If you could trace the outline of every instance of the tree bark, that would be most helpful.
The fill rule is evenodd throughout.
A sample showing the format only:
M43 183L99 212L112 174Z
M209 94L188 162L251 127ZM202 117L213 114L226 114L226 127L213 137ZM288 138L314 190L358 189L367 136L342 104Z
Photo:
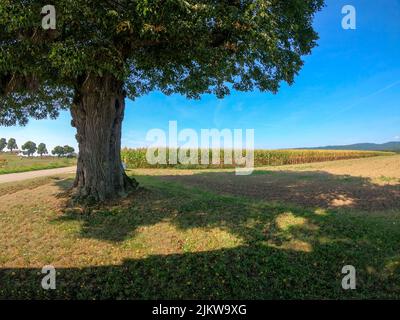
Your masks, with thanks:
M76 91L73 105L71 109L72 119L72 124L77 130L76 138L79 145L79 151L76 177L74 186L78 199L100 202L123 196L137 187L137 182L126 175L121 160L121 134L125 105L125 96L122 83L111 76L100 77L89 75L82 82Z

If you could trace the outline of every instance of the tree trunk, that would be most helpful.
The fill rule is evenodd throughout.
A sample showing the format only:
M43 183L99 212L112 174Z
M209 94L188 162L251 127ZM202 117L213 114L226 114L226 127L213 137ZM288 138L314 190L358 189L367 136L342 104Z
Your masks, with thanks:
M72 124L77 130L76 138L79 145L79 152L76 177L74 185L78 199L99 202L123 196L137 187L137 182L126 175L121 160L121 132L125 106L125 96L121 82L110 76L98 77L89 75L76 90L73 106L71 110L72 118Z

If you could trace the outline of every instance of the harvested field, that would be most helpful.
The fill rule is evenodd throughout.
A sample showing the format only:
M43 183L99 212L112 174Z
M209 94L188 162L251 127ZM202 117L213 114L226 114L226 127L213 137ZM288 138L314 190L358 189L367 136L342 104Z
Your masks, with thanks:
M226 195L245 196L266 201L271 201L305 207L340 208L350 208L369 211L377 211L400 208L400 155L390 157L381 157L370 159L357 159L298 166L290 166L274 168L257 169L252 176L237 176L232 172L210 172L187 175L177 175L163 176L163 180L178 182L188 186L197 187Z

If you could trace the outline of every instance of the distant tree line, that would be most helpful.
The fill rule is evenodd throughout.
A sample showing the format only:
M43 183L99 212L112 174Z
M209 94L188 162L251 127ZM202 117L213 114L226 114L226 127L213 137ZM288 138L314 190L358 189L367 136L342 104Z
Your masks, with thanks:
M57 146L52 150L52 154L55 155L57 155L59 157L74 157L76 156L74 148L70 146L66 145L64 146Z
M18 148L16 141L14 138L10 138L8 141L4 138L1 138L0 141L0 152L1 152L6 148L12 152L15 150L19 149Z
M45 143L41 143L38 145L32 141L28 141L22 145L21 148L23 154L28 156L32 156L36 153L41 156L49 154L47 147ZM74 157L76 156L74 148L70 146L66 145L64 146L56 146L51 152L51 154L60 157ZM4 152L4 149L8 149L11 153L17 151L18 147L16 140L17 139L11 138L7 141L6 138L0 138L0 152Z

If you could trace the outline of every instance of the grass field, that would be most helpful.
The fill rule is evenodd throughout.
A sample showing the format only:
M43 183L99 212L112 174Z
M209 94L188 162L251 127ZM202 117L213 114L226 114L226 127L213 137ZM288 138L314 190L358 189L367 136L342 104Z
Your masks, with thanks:
M6 153L0 153L0 174L16 173L37 170L51 169L72 166L76 164L76 159L65 158L45 157L21 157L14 154Z
M0 185L0 298L109 298L132 299L160 298L245 299L292 299L315 298L330 299L377 298L400 298L400 156L381 157L290 166L258 168L253 176L235 176L231 170L198 170L138 169L129 172L138 177L142 187L137 193L120 202L91 210L66 206L65 190L71 185L71 177L64 176ZM41 287L41 269L46 263L57 267L57 290L44 291ZM353 265L357 271L357 289L345 291L341 286L343 265Z

